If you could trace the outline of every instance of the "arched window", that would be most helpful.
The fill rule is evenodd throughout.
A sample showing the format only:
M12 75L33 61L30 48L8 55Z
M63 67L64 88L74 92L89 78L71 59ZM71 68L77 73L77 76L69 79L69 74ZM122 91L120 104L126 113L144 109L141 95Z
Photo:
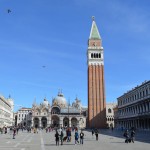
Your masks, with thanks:
M109 107L108 112L109 113L111 113L111 109Z
M143 98L145 95L145 91L143 91Z
M96 54L94 52L94 58L96 58Z
M91 55L91 58L93 58L93 52Z
M146 97L148 94L148 90L146 88Z
M101 54L99 52L99 58L101 58Z
M53 115L54 114L60 114L60 109L57 107L53 107L51 111Z
M142 93L140 91L140 99L142 97Z
M96 58L98 58L98 52L96 55Z
M139 90L137 93L137 99L139 99Z

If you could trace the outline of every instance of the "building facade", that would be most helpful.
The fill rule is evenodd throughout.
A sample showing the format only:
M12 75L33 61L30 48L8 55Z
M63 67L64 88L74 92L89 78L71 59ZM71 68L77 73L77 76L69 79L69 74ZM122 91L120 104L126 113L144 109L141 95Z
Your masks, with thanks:
M90 35L88 42L88 48L87 52L88 60L88 127L97 128L102 128L106 127L106 106L105 93L104 66L104 56L103 52L104 50L102 46L102 40L97 27L94 17L93 18L92 25Z
M17 123L14 123L17 125L21 127L27 126L30 127L31 126L32 114L32 109L31 108L27 108L23 107L24 108L19 109L17 113L17 117L16 115L17 119L16 117Z
M32 107L32 127L41 128L50 127L74 127L85 128L86 126L86 113L85 113L87 109L81 107L81 101L76 98L72 105L67 104L67 102L63 94L59 92L57 96L52 100L52 104L51 107L49 103L45 98L44 101L39 105L35 103L34 103Z
M106 106L106 118L107 122L106 120L107 126L107 128L114 127L114 109L116 106L116 104L114 103L107 103Z
M118 110L117 119L115 119L116 127L129 128L129 129L133 127L139 129L150 129L150 81L146 81L141 84L141 85L134 88L121 96L117 99L118 101Z
M10 97L7 99L2 96L0 96L0 127L9 126L13 126L14 122L13 121L13 108L14 106L13 101Z

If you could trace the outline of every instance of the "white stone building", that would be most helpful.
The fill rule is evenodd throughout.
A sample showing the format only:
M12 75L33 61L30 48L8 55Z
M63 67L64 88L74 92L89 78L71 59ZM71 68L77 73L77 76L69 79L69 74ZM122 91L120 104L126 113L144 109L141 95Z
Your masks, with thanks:
M113 127L114 127L114 107L117 105L114 103L107 103L106 106L106 118L107 126L108 128Z
M17 125L21 127L25 126L28 127L26 126L30 127L31 126L32 112L31 108L27 108L23 107L22 108L18 110L17 115L17 119L16 119L17 121L16 125Z
M14 122L13 121L13 111L14 103L12 99L10 97L7 99L2 96L0 96L0 127L8 126L6 127L11 126L13 126Z
M117 118L115 119L116 127L121 128L132 128L132 127L140 129L150 129L150 81L146 81L141 84L142 85L137 86L131 90L126 93L125 93L117 99L118 101L118 109Z
M76 98L75 100L76 101L72 103L72 106L68 105L66 100L62 93L58 93L58 94L52 101L52 105L51 107L49 103L45 98L44 101L39 105L35 103L34 102L32 109L32 127L44 127L42 128L49 127L74 127L85 128L86 126L86 117L85 108L82 109L81 102L81 101Z

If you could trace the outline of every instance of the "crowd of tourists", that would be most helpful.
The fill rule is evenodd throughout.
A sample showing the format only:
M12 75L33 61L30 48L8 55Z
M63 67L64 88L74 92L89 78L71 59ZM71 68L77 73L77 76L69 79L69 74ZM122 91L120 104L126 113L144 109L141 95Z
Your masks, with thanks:
M135 137L135 133L134 128L133 130L132 128L130 133L129 130L126 129L123 135L125 138L125 143L129 143L133 142L134 144Z
M17 126L9 127L4 126L3 128L0 128L0 133L3 134L11 134L13 139L15 139L16 135L17 135L19 130L23 132L24 130L29 133L33 133L36 134L40 131L38 130L45 130L46 132L46 133L55 131L54 137L56 142L56 146L63 145L64 142L74 142L74 145L80 144L83 145L84 143L84 139L85 135L83 130L78 130L78 128L76 127L60 128L56 128L48 127L44 129L45 128L22 127ZM130 131L126 129L125 131L124 129L123 135L125 139L125 143L129 143L133 142L134 144L135 138L135 130L132 128ZM99 130L95 128L96 129L91 129L92 137L94 138L95 136L96 141L98 141L99 131ZM112 129L111 129L112 131L114 130Z
M69 128L63 129L65 128L61 128L58 130L56 129L55 137L56 145L57 146L59 146L59 142L60 140L62 146L63 144L63 142L71 142L72 140L72 134L74 134L74 140L75 144L74 142L75 145L79 144L79 143L83 145L84 134L82 130L81 130L79 134L78 129L79 128ZM80 143L79 141L80 139Z

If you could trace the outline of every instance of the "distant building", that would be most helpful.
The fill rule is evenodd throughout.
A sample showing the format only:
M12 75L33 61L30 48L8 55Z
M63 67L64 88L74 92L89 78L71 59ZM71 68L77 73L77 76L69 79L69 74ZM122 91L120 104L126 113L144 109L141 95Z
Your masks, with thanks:
M29 126L30 128L31 124L32 114L32 110L33 109L29 108L22 107L22 108L18 110L17 115L17 119L16 117L17 122L16 125L21 127L25 126Z
M150 129L150 81L145 81L140 85L125 93L117 99L118 101L118 115L116 120L115 120L117 127L127 128L129 129L133 127L135 128L142 129Z
M106 114L107 126L108 128L113 127L114 127L114 107L116 107L116 104L114 103L107 103L106 106Z
M14 122L13 121L13 109L14 105L13 101L10 97L7 99L2 96L0 96L0 127L8 126L12 126Z
M38 127L42 128L49 127L74 127L85 128L86 126L86 113L87 109L86 108L82 108L81 101L76 98L72 105L68 104L64 96L60 91L57 96L52 100L52 105L51 107L49 103L45 98L44 101L39 105L35 103L34 103L32 107L32 125L30 126L34 127L38 128Z
M118 118L118 105L117 105L113 108L114 114L114 127L117 128L118 128L117 122Z

